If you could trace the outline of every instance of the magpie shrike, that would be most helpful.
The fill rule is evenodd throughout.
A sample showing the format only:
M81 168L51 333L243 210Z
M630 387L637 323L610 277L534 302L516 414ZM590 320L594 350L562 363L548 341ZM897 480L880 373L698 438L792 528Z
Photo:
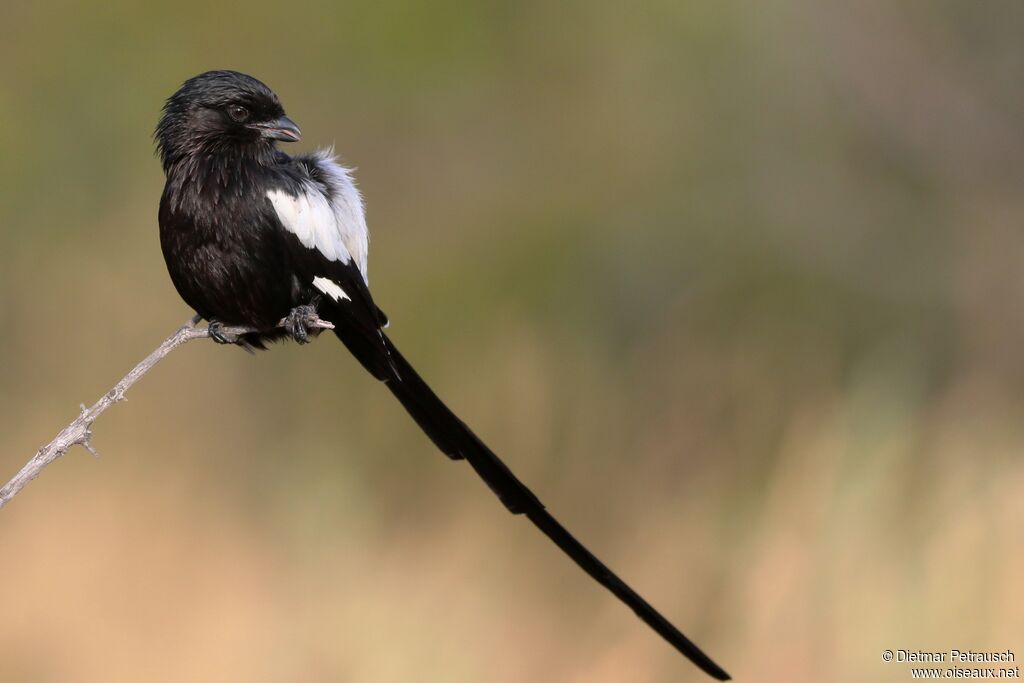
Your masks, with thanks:
M629 607L656 632L708 674L722 681L730 676L571 535L517 477L431 390L383 332L388 320L369 294L367 274L368 235L362 200L348 169L336 162L330 150L291 156L277 149L275 143L300 140L300 129L285 113L275 93L255 78L233 71L209 71L187 81L167 100L154 136L167 180L159 208L161 246L171 279L183 300L208 322L213 339L264 349L266 342L288 336L303 344L317 332L306 325L313 312L334 324L334 333L371 375L383 382L437 447L451 459L465 459L513 515L522 513L587 573ZM221 331L224 324L260 329L237 340L228 339Z

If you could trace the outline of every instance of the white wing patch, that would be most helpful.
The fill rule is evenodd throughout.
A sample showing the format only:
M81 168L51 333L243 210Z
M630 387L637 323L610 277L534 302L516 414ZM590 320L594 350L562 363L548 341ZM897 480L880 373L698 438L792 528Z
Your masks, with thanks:
M310 186L297 197L282 190L269 190L267 195L284 227L296 235L305 247L319 250L328 260L348 263L351 259L350 253L338 233L335 216L325 196L316 187Z
M337 163L331 150L320 150L309 157L319 172L323 186L311 179L304 183L298 197L280 189L269 190L267 194L283 226L297 237L305 247L318 250L326 259L346 263L354 260L362 275L367 280L368 235L362 199L352 179L350 170Z
M335 216L341 238L349 253L355 261L366 281L367 278L368 232L365 217L365 211L362 198L353 180L351 170L337 163L332 149L322 149L312 155L327 185L331 199L330 204Z
M312 283L314 287L337 302L343 299L351 301L351 299L343 289L343 288L333 281L323 277L315 277Z

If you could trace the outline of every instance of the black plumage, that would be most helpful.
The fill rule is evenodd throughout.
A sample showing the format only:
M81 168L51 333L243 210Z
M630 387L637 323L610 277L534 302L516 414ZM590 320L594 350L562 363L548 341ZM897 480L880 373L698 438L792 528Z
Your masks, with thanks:
M233 71L211 71L190 79L167 101L156 132L157 145L167 179L159 214L161 244L171 279L184 301L213 326L215 339L220 324L248 326L261 331L239 341L254 348L287 335L303 343L312 332L302 324L309 307L335 325L335 334L370 373L384 383L438 448L452 459L465 459L513 514L524 514L596 581L605 586L673 646L713 677L727 681L728 675L567 532L495 454L435 395L382 330L388 321L372 299L366 279L367 236L361 199L348 171L325 152L291 157L276 148L276 142L299 140L299 129L286 115L276 95L257 79ZM276 326L283 317L289 321L285 331Z

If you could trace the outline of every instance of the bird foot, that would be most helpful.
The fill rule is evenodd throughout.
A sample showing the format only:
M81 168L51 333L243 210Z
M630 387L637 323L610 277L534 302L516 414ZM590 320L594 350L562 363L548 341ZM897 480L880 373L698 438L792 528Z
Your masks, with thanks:
M319 320L316 308L312 305L301 305L292 309L284 320L283 325L285 329L299 345L309 343L319 330L314 324Z
M211 339L217 343L222 344L236 344L239 340L238 336L225 331L223 323L213 320L208 323L208 333Z

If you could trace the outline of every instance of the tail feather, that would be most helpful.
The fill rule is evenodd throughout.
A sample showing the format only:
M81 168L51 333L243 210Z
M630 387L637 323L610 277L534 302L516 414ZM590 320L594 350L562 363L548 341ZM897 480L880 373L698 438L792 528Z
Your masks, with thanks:
M453 459L465 459L498 497L512 514L523 514L591 577L605 587L635 612L637 616L706 673L719 680L729 680L730 676L653 607L589 551L552 516L540 501L482 441L437 396L402 355L386 335L381 333L387 359L378 358L372 362L357 354L364 366L379 378L382 373L386 385L416 422L441 451Z
M477 436L437 397L385 334L384 339L390 358L397 371L397 375L385 381L387 386L439 449L453 459L466 459L482 478L513 514L523 513L530 509L543 509L541 502Z

